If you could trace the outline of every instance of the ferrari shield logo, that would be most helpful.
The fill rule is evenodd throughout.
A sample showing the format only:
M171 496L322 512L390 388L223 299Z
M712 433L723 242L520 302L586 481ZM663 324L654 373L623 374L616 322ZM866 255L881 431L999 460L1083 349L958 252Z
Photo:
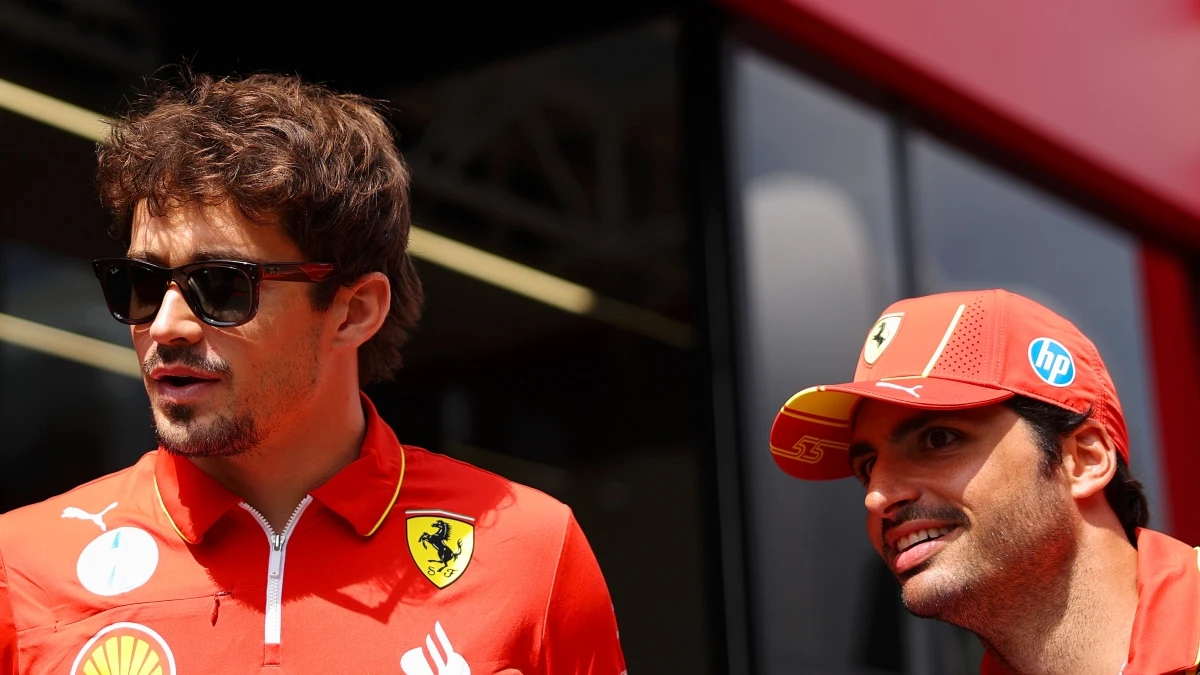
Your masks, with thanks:
M881 316L873 326L869 333L863 348L863 358L867 365L873 365L883 352L890 344L898 331L903 315L904 314L890 314Z
M433 510L407 510L407 538L410 552L419 570L438 588L444 588L459 578L465 571L471 561L473 550L474 518L445 511Z

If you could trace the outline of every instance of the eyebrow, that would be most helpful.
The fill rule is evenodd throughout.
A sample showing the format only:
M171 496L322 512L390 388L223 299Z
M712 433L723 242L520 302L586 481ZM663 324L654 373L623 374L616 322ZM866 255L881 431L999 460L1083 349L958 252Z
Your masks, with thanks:
M921 413L903 420L896 425L889 435L888 441L892 444L898 444L914 432L926 426L939 417L938 413ZM850 446L848 453L848 462L853 467L857 460L866 455L877 454L877 450L873 444L867 441L860 441Z
M265 262L258 258L233 249L210 249L198 251L193 253L189 262L199 262L215 260L230 260L260 263ZM149 251L134 250L127 252L126 257L166 267L166 259L159 254Z
M853 468L856 464L858 459L868 455L877 454L877 449L869 442L862 441L852 444L848 453L848 464Z
M889 437L889 442L893 444L898 444L914 432L928 425L939 416L935 413L921 413L908 418L898 423L893 429Z

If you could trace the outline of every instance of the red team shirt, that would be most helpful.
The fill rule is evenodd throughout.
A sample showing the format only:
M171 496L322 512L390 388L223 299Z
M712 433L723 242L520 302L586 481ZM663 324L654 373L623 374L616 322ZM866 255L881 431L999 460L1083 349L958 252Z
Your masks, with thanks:
M412 675L563 674L620 675L625 671L612 604L598 564L569 508L544 494L446 457L401 444L364 396L368 428L359 458L302 501L285 530L277 533L256 512L187 461L160 450L146 454L136 465L41 503L0 516L0 674L173 675L177 673L322 672Z

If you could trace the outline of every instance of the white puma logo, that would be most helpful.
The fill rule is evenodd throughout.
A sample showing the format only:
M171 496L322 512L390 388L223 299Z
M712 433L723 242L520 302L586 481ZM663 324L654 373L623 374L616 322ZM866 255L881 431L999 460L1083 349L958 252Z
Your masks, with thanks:
M107 531L107 527L103 520L104 515L119 504L115 501L99 513L94 515L75 507L68 507L63 510L61 518L73 518L92 521L103 531Z
M440 653L430 635L426 636L425 647L428 651L436 670L431 665L420 647L408 651L401 657L400 666L405 675L470 675L470 668L463 657L459 654L455 653L444 630L439 622L435 622L434 631L441 646ZM441 652L445 653L444 659Z
M879 387L884 387L896 389L904 391L919 399L920 397L916 390L924 387L921 385L916 385L910 388L889 382L881 382L883 381L874 383Z

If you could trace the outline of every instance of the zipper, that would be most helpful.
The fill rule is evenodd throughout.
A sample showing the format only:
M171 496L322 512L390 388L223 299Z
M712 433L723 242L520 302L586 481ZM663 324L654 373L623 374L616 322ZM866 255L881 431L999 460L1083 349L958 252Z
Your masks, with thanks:
M281 639L282 601L283 574L287 543L297 521L313 499L307 494L290 516L281 533L276 533L262 514L245 502L238 504L255 518L266 533L270 549L268 565L267 591L265 617L264 638L265 656L263 665L280 665L279 648Z

